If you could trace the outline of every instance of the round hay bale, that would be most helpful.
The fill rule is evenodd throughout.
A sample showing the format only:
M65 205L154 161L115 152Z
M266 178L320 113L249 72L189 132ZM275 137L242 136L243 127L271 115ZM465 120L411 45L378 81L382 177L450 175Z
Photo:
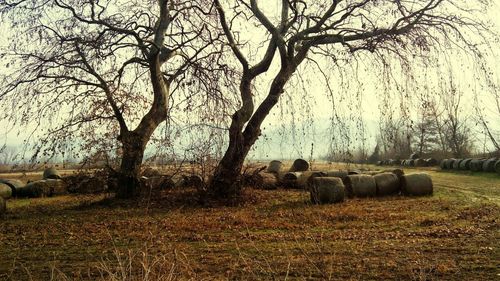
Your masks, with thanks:
M254 184L252 185L254 188L259 189L270 190L277 189L278 185L278 179L276 174L274 173L260 173L254 176Z
M369 175L373 175L372 176L383 173L383 171L381 170L378 170L374 171L366 171L361 174Z
M297 186L297 181L300 176L303 173L299 172L286 172L288 173L283 173L283 174L280 178L280 184L287 188L296 188Z
M414 162L414 166L417 167L425 167L427 166L427 162L423 159L419 158L417 159L415 159Z
M432 166L436 166L438 165L438 161L436 159L432 158L427 158L429 159L425 159L427 166L431 167Z
M54 167L50 167L50 168L45 169L43 173L43 179L61 179L61 177L59 173Z
M374 177L369 175L350 175L344 178L344 183L346 191L348 197L370 197L376 195L376 183Z
M336 170L338 171L327 171L323 173L325 173L325 177L334 177L341 178L341 179L349 175L347 171Z
M381 174L374 175L374 177L376 184L376 192L377 196L383 196L395 194L399 193L400 189L400 180L396 174L392 173L379 173Z
M415 160L421 157L419 155L418 153L414 153L410 155L410 159Z
M0 179L0 183L3 183L11 187L12 191L12 197L15 197L16 195L16 191L17 189L22 187L26 185L21 181L16 179Z
M50 189L50 195L48 196L56 196L68 194L68 191L67 186L63 180L57 179L47 179L46 182Z
M454 161L457 159L451 158L449 160L448 158L445 164L446 165L446 169L453 169L453 167Z
M296 182L297 187L301 188L305 188L309 185L310 185L313 179L317 177L325 177L326 175L326 173L319 171L309 171L301 173Z
M475 172L479 172L482 171L483 167L483 163L486 161L483 159L473 159L470 164L470 170Z
M459 167L460 170L470 170L470 166L472 159L470 158L466 159L464 159L460 162Z
M5 212L6 214L6 200L2 197L0 195L0 216L2 216Z
M459 170L460 168L460 163L465 159L455 159L455 161L453 163L453 170Z
M113 182L107 177L95 176L87 175L75 175L74 179L69 177L65 179L67 186L67 188L70 193L83 194L98 194L107 191L109 187L108 184Z
M279 173L282 167L282 162L280 161L274 160L269 163L269 164L266 171L269 173Z
M16 190L16 196L18 197L25 198L32 198L47 197L51 195L51 189L49 185L46 180L40 180L38 181L30 182L25 186Z
M390 165L397 166L401 165L401 160L394 159L396 160L391 160Z
M407 163L409 167L414 167L415 165L415 160L413 159L408 159Z
M496 158L492 158L485 161L484 161L482 169L485 172L495 172L495 164L498 160Z
M310 186L310 190L311 201L315 204L321 204L338 203L344 201L345 195L345 188L343 184L341 179L336 177L315 177L312 181Z
M405 175L401 178L401 189L404 195L416 196L433 195L433 185L431 177L428 174L422 173L415 174Z
M500 160L496 162L495 165L495 170L500 176Z
M302 159L296 159L293 163L289 171L290 172L300 172L307 171L309 168L309 164L306 160Z
M447 163L448 159L443 159L440 163L440 168L443 170L448 169L447 167Z
M405 170L399 169L388 169L383 171L385 173L392 173L396 175L399 179L405 174L404 171Z
M0 183L0 198L7 199L11 198L13 195L13 191L12 187L4 183Z

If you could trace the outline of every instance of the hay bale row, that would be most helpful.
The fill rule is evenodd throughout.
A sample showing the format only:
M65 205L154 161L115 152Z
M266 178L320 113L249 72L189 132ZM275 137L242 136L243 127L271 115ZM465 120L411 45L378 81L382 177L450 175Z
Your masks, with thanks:
M397 174L389 172L385 172L373 175L362 174L356 175L348 175L342 179L333 177L316 177L309 181L307 186L311 196L311 201L315 204L335 203L342 202L345 196L352 198L354 197L361 198L402 194L410 196L424 196L433 194L433 185L431 177L427 174L423 173L398 176Z
M16 190L19 188L24 186L25 184L19 180L13 179L0 179L0 183L9 186L11 189L11 197L15 197L16 195Z
M475 172L497 172L496 165L499 159L495 158L485 159L474 159L470 158L460 159L451 158L449 159L443 159L440 166L442 170L461 170L465 171L469 170Z
M16 192L16 197L21 197L21 198L25 197L30 198L49 197L66 194L68 193L67 187L64 181L59 179L45 179L47 180L42 180L31 182L24 186L17 189Z
M343 183L341 179L337 177L316 177L309 183L310 194L312 203L317 204L324 204L339 203L344 201L345 197L345 188Z
M427 167L434 166L438 165L438 161L436 159L432 158L425 159L419 158L415 158L417 159L394 160L392 159L379 161L378 160L377 165L381 166L386 165L395 166L416 167Z
M43 173L43 179L60 179L62 178L58 171L55 168L51 167L46 169L45 169Z

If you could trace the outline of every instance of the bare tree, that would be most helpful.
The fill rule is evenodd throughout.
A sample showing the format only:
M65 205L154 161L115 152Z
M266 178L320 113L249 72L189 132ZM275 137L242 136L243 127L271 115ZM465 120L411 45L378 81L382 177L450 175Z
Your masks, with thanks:
M15 160L21 160L17 158L18 154L17 148L13 146L3 145L4 146L0 147L0 165L5 165L12 164L17 161Z
M217 29L212 20L210 1L186 1L160 0L156 1L88 0L81 1L71 0L0 0L0 7L4 22L10 23L12 44L3 55L6 66L12 69L4 81L0 101L5 108L9 108L8 117L11 122L26 127L31 122L46 129L34 156L36 156L51 143L50 149L57 148L57 143L64 138L73 138L75 148L89 140L85 145L108 144L104 149L110 151L116 137L122 149L117 197L131 197L138 193L138 178L145 148L158 126L169 117L169 102L173 93L191 91L190 97L200 93L216 98L222 96L218 86L231 76L222 60Z
M280 8L276 15L268 16L259 6L257 0L235 0L230 7L223 7L219 0L214 0L227 41L243 70L240 85L241 107L233 114L229 134L229 146L224 156L217 167L209 188L216 197L230 197L239 193L240 189L238 178L245 158L260 134L261 124L284 92L288 82L306 59L311 59L315 54L324 56L334 63L341 57L355 57L357 53L373 53L372 58L382 59L388 55L392 55L406 62L414 57L418 51L427 50L446 41L460 42L467 46L473 46L467 41L465 29L480 33L484 26L470 14L474 13L467 1L453 0L441 0L379 1L369 0L347 1L296 1L284 0L271 3L265 2L268 8L279 4ZM252 65L244 51L250 43L239 41L233 23L241 17L252 20L266 30L268 36L264 43L267 48L262 58ZM267 71L272 63L276 52L279 59L279 69L268 89L268 93L264 100L256 105L253 100L252 85L256 77ZM483 8L489 1L474 1Z
M468 155L469 153L471 143L470 134L470 129L468 125L468 120L469 116L464 112L462 103L463 93L459 92L453 86L452 82L451 92L443 93L442 95L445 118L444 118L445 138L447 142L447 145L455 158L462 158Z

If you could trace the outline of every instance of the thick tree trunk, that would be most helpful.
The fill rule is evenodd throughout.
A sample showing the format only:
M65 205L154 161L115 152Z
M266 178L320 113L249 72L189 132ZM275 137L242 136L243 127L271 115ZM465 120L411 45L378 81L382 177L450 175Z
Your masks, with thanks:
M250 148L242 145L241 142L232 142L225 154L223 158L219 163L215 171L209 187L210 195L216 198L233 198L239 196L242 188L241 181L241 171L246 157Z
M118 175L118 184L116 196L118 198L133 198L138 196L140 192L140 183L139 179L141 166L147 141L150 138L133 132L129 132L120 138L122 145L122 158L120 168Z
M228 149L216 169L209 186L209 191L212 196L216 198L231 198L240 195L241 187L241 172L245 158L253 145L261 134L260 128L262 123L268 115L270 111L277 103L281 94L283 93L284 86L295 70L295 68L283 68L280 72L274 79L267 97L253 114L253 103L247 103L248 107L243 106L233 117L232 123L229 131L230 141ZM242 115L238 113L252 114L249 116L240 118ZM244 131L243 125L249 121ZM242 87L243 91L247 88Z

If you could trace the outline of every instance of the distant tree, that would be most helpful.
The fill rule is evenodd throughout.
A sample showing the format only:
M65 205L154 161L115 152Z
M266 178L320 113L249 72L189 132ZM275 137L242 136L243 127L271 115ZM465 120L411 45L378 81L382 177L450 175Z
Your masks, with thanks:
M469 115L464 112L462 103L463 93L460 92L452 86L451 91L442 94L442 96L444 107L444 133L447 145L455 158L462 158L468 155L470 151L471 141L471 129L468 124Z
M435 150L439 145L438 127L436 123L436 120L431 111L431 106L428 101L424 101L420 108L419 118L414 127L413 142L415 145L415 151L421 156L429 153Z
M418 51L426 51L438 46L443 42L453 41L465 48L475 48L468 40L467 31L471 29L476 36L485 28L474 15L474 10L468 5L469 1L459 0L434 0L386 1L361 0L357 1L292 1L288 0L265 2L267 7L281 6L277 14L269 15L258 4L257 0L235 0L223 6L220 0L214 0L228 44L242 69L239 92L241 99L241 106L232 114L228 147L213 176L208 190L217 197L230 197L239 194L241 187L239 178L245 158L261 133L261 125L286 89L286 85L298 70L302 63L321 56L338 65L339 61L354 62L359 58L365 61L369 59L379 59L386 62L385 58L392 56L403 62L419 56ZM255 47L250 46L251 41L241 41L238 36L244 29L243 25L247 23L264 29L266 36L257 46L266 46L261 58L251 64ZM254 100L253 85L256 78L269 70L275 56L279 59L279 68L274 76L264 100L256 104ZM484 8L489 1L474 1L474 4ZM248 49L253 51L245 54Z
M13 146L4 145L0 147L0 165L5 165L12 164L18 160L18 150L17 148Z
M10 47L2 54L4 65L10 69L4 78L0 92L0 104L4 110L6 119L20 127L26 127L33 123L41 135L34 155L54 153L62 139L73 139L73 148L83 145L93 146L107 144L104 150L114 149L114 139L118 140L122 152L119 170L120 184L117 197L130 197L137 194L139 183L138 178L145 148L155 131L170 115L170 101L173 93L190 91L187 100L201 94L214 99L222 96L219 87L227 83L231 76L223 59L221 50L218 46L219 36L217 27L211 23L211 4L210 0L187 1L160 0L156 1L86 0L0 0L0 12L4 23L9 25Z
M381 159L380 156L380 145L377 141L377 143L372 154L368 157L368 163L375 163Z

